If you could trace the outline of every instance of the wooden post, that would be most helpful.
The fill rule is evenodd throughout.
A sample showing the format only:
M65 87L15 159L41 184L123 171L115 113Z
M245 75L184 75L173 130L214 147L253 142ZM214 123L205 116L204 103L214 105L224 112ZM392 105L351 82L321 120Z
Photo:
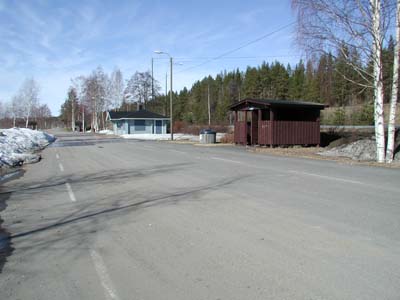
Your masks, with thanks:
M246 109L245 114L245 123L244 121L245 127L244 134L245 136L244 145L247 145L247 141L248 129L247 121L248 117L248 112Z
M274 116L275 118L274 111L274 110L271 106L270 111L270 145L271 149L273 147L274 139L273 140L274 134Z
M234 143L237 144L238 142L239 130L238 115L238 111L235 110L234 113Z
M318 148L320 147L321 139L320 124L320 113L318 110L318 116L316 120L316 122L317 126L316 126L318 130L318 142L317 146Z
M263 126L261 125L262 115L262 111L260 108L258 111L258 133L257 131L258 139L258 143L259 145L261 140L262 140L260 136L260 132L263 130L260 130L260 126Z

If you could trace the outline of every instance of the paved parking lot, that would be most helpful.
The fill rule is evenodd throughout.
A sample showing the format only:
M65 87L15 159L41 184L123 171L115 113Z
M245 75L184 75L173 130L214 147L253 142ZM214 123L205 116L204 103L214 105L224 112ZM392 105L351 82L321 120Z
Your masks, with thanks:
M13 251L9 255L0 275L0 299L263 299L400 299L400 174L398 170L345 165L333 162L271 156L246 152L242 147L201 147L163 142L146 142L109 137L62 134L56 144L44 150L42 163L27 166L23 177L3 185L0 200L8 206L1 213L2 225L10 233Z

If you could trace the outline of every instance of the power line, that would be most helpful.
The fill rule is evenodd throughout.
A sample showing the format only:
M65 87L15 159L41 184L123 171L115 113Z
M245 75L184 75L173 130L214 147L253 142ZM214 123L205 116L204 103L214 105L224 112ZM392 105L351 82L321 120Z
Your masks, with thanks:
M240 46L231 50L225 52L215 57L209 59L204 62L188 68L182 70L176 73L179 73L187 71L198 67L199 67L208 63L212 61L217 60L223 57L233 53L246 47L250 45L260 41L272 35L289 27L295 24L297 22L295 21L292 22L277 29L273 31L263 35Z
M225 57L218 58L221 59L228 60L233 59L231 60L248 59L257 59L272 58L291 57L300 57L303 55L299 54L294 54L290 55L274 55L254 56L241 56L233 57L235 56ZM174 59L178 60L181 62L186 62L200 60L211 60L216 59L213 57L174 57Z

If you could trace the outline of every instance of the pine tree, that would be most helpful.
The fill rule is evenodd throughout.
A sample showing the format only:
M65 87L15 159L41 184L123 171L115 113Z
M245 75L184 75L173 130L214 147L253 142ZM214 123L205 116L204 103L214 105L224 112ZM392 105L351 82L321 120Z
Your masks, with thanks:
M289 74L284 66L280 63L276 61L271 66L271 98L280 99L287 99L288 97L289 85Z
M300 61L296 66L291 77L290 78L288 95L290 99L298 99L296 100L302 99L305 97L306 91L305 92L306 84L305 69L304 64L302 60L300 60Z
M387 103L390 101L393 82L393 66L394 54L395 42L392 36L391 35L388 42L388 46L382 49L382 56L383 70L382 74L384 85L384 90L385 88L384 95L384 102Z
M319 102L327 104L333 107L334 103L333 90L334 64L334 60L332 54L328 53L329 54L323 54L320 56L317 69L316 80L317 81Z
M248 67L245 74L244 78L243 87L243 91L246 98L259 98L261 93L260 82L259 74L257 68L253 67Z
M304 100L306 100L314 102L320 102L319 98L318 83L316 74L314 66L312 60L308 60L306 65L305 84L305 89Z

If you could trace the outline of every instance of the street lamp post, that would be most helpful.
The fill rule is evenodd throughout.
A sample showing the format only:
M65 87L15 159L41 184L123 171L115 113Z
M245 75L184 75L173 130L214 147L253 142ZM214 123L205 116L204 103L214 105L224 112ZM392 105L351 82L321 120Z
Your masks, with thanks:
M151 94L152 99L150 100L154 100L154 59L152 56L151 61L151 84L152 96Z
M173 141L173 103L172 105L173 97L173 88L172 90L173 84L173 59L170 55L170 125L171 137L171 141Z
M154 53L159 54L164 54L168 56L169 56L170 60L170 126L171 138L171 142L173 139L173 103L172 105L173 97L173 59L171 55L169 53L161 51L154 51Z

